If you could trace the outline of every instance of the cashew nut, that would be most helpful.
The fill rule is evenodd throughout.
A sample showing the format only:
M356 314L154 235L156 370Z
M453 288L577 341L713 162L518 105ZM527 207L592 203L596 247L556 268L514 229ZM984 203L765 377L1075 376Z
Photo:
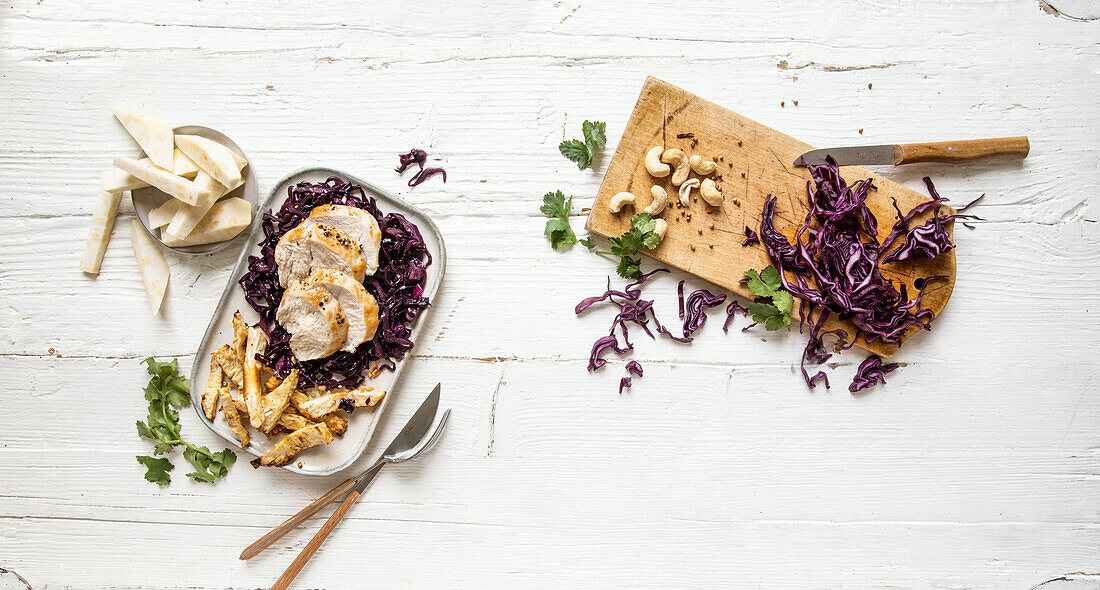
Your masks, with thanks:
M714 161L706 160L701 155L692 155L689 159L689 163L690 167L693 171L701 176L706 176L711 174L716 171L717 166Z
M645 166L648 173L655 178L662 178L667 176L672 172L668 165L662 163L660 158L664 150L662 146L655 146L647 152L645 159Z
M651 194L653 199L650 205L645 208L644 212L648 213L653 217L659 216L666 207L668 203L668 195L664 188L655 184L651 189Z
M700 179L696 178L686 180L679 188L679 192L680 204L685 207L690 206L690 195L691 189L700 186Z
M654 232L658 235L662 242L668 229L668 223L663 219L657 218L655 222Z
M716 184L712 179L707 178L703 180L700 189L700 193L703 198L709 205L717 207L723 203L724 198Z
M619 213L625 205L634 205L636 201L636 197L632 193L626 192L621 192L614 195L611 199L609 205L610 212L615 213Z
M687 178L690 171L690 167L688 159L685 153L681 150L677 148L670 148L661 155L660 161L673 166L674 170L672 177L672 184L679 187Z

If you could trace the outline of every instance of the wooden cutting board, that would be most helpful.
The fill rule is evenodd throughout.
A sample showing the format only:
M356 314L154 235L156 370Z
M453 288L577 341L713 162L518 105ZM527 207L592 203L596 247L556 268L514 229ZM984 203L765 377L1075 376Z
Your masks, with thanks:
M660 216L670 224L664 241L647 256L709 281L750 301L753 294L739 283L747 269L761 270L772 263L762 244L743 247L745 225L758 232L764 199L769 193L778 196L775 226L791 240L807 214L806 184L810 177L808 170L791 164L798 156L814 147L656 78L650 77L645 83L586 222L587 231L606 237L619 236L628 229L630 216L651 203L650 187L657 183L667 190L670 204ZM679 208L677 193L669 178L655 179L644 168L645 152L657 145L680 148L689 155L701 154L718 163L715 179L725 198L723 205L711 211L694 190L690 208ZM945 274L949 279L936 281L927 289L923 303L938 315L948 301L955 282L955 255L953 250L933 260L910 261L885 265L882 274L899 285L904 282L912 298L915 294L914 279ZM930 198L859 167L844 167L840 170L847 183L871 177L875 186L866 202L878 220L880 242L889 232L896 217L891 198L905 211ZM612 196L624 190L637 196L636 208L612 214L607 207ZM855 344L885 357L893 356L899 345L867 344L861 336ZM854 337L856 330L849 322L829 321L828 329L841 327ZM914 327L903 335L903 340L920 330ZM689 133L694 137L677 137Z

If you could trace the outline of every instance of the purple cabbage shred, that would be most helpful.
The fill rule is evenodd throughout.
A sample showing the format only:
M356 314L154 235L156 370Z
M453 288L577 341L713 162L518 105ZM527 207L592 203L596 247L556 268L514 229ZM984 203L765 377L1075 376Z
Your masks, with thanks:
M682 300L685 313L681 315L683 319L683 332L684 338L688 338L705 324L707 317L705 310L721 305L726 299L726 294L714 294L705 289L701 289L693 292L687 297L686 302Z
M753 244L759 243L759 238L758 234L746 225L744 230L744 234L746 238L742 243L743 248Z
M400 174L414 164L418 167L417 171L408 183L408 187L415 187L436 175L442 175L443 182L446 183L447 179L446 171L440 167L431 167L425 168L425 164L427 160L427 154L425 150L414 148L407 153L399 155L399 166L394 170Z
M414 148L409 151L408 153L399 155L399 166L394 170L399 173L403 173L410 165L416 164L421 170L427 158L427 154L425 150Z
M636 361L629 361L626 365L627 376L620 379L619 392L621 395L624 389L632 387L632 376L643 377L643 370L640 364Z
M867 357L858 367L855 377L849 387L849 391L853 393L869 388L877 384L886 384L885 375L897 369L900 366L896 363L883 364L882 360L879 356L872 354Z
M378 209L375 198L366 195L362 188L335 176L321 183L302 182L289 188L287 198L280 209L264 212L261 221L264 237L260 244L260 256L249 256L247 271L239 282L250 305L259 314L261 327L270 339L262 360L282 378L294 368L298 368L303 386L354 387L362 383L365 373L372 367L391 370L413 345L410 339L411 326L430 302L423 294L431 256L417 227L399 213L384 214ZM350 352L342 351L321 359L297 362L289 346L290 334L277 324L275 317L284 289L280 286L274 252L279 239L288 231L301 223L314 208L325 204L346 205L363 209L376 218L382 233L378 271L363 282L366 288L376 298L379 308L379 325L375 338Z
M941 217L939 205L948 200L940 197L929 177L924 177L924 181L934 199L914 207L907 215L902 215L895 200L893 204L898 218L882 249L886 250L898 238L904 235L905 239L901 246L885 255L882 259L883 264L916 259L932 259L955 248L945 224L957 219L981 219L976 216L961 214L985 195L983 195L961 208L955 214ZM934 206L932 217L922 224L910 229L909 225L915 215Z

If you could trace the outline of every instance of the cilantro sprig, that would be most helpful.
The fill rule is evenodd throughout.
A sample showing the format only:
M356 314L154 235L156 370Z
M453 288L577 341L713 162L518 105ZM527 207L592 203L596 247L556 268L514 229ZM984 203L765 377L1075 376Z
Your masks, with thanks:
M621 258L616 272L623 278L637 278L642 275L640 267L641 259L633 257L641 250L655 248L661 243L661 237L655 232L656 222L649 213L642 212L631 217L631 228L617 238L608 238L611 245L611 252L599 251L595 253L616 256Z
M606 145L606 122L593 122L585 120L582 125L583 140L575 139L564 141L559 145L559 151L568 159L576 163L580 171L588 168L596 154Z
M568 198L559 190L545 194L540 211L553 219L546 221L545 235L549 238L552 248L556 249L563 245L570 245L579 242L570 226L568 218L571 210L572 195Z
M770 265L759 273L754 268L747 271L743 274L748 280L748 288L760 299L770 299L770 303L763 301L755 301L748 306L748 312L752 317L753 321L764 325L767 330L772 331L791 325L790 315L793 308L793 296L782 287L779 274L774 266Z
M153 456L142 455L135 458L147 469L144 479L162 486L170 483L170 473L175 467L167 458L155 458L170 452L177 446L185 447L183 456L196 470L185 475L196 480L211 483L227 474L229 467L236 461L236 455L228 448L220 452L211 452L207 447L194 445L181 438L178 408L188 405L190 401L188 380L178 374L177 361L159 362L151 357L144 360L152 376L145 390L145 398L149 403L147 420L135 422L139 435L154 441Z

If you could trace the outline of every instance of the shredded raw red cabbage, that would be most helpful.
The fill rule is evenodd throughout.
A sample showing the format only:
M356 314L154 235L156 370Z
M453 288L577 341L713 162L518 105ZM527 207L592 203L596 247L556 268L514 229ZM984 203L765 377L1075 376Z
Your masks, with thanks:
M262 219L263 239L260 243L260 255L249 257L248 270L239 281L250 304L260 317L260 325L270 339L263 361L281 376L286 376L293 367L299 369L304 386L353 387L361 383L372 363L377 369L392 369L411 347L411 326L430 302L423 294L427 267L433 262L418 228L399 213L383 214L378 208L375 199L366 195L360 187L333 176L324 182L315 184L303 182L289 188L287 198L278 212L266 211ZM274 252L279 239L306 218L314 208L324 204L348 205L366 210L378 221L382 234L378 271L364 281L366 288L376 298L379 308L379 325L375 338L361 345L353 352L341 351L322 359L300 362L295 359L289 345L290 336L274 319L284 290L279 284Z
M635 375L639 377L643 376L643 370L640 364L636 361L629 361L625 367L628 375L620 379L619 391L620 395L624 389L632 387L632 375Z
M886 254L882 259L882 264L914 259L932 259L955 247L946 228L946 224L956 219L981 219L976 216L962 214L985 195L980 196L972 202L961 208L955 214L941 217L939 205L948 200L940 197L929 177L923 177L933 200L918 205L906 215L902 215L895 199L893 203L898 219L883 246L883 252L899 237L904 234L906 240L900 247ZM931 218L923 224L910 229L909 224L915 215L933 206L935 207Z
M744 231L746 238L742 243L743 248L753 244L759 243L759 238L758 234L746 225Z
M873 386L879 383L886 384L885 374L893 371L900 366L896 363L883 364L882 360L879 356L872 354L865 359L858 367L855 377L849 387L849 391L854 393Z
M653 301L640 299L642 285L654 275L660 272L670 272L666 269L657 269L640 277L621 290L612 289L609 277L608 288L602 295L586 298L576 305L574 312L578 315L597 303L608 301L620 309L613 320L609 334L597 340L591 349L588 367L588 371L595 371L609 363L603 356L610 350L621 356L633 350L634 346L629 340L628 324L633 324L639 327L651 338L657 338L649 326L650 319L658 332L677 342L690 342L691 338L676 337L661 324L653 309ZM627 364L627 372L641 376L641 366L634 360ZM620 384L620 393L624 387L630 387L629 375ZM615 329L621 333L621 345Z
M730 325L733 322L736 312L740 311L746 316L749 310L736 301L731 299L731 302L727 305L726 310L727 317L723 326L723 330L726 334Z
M803 320L809 319L810 339L803 354L802 373L811 389L818 380L827 380L823 372L810 377L804 367L806 362L824 361L828 356L821 341L822 329L829 311L851 321L862 333L867 342L899 343L904 331L914 326L929 330L935 313L921 306L924 289L932 278L922 281L916 298L910 301L904 283L899 289L880 272L880 258L885 249L877 239L877 221L865 202L872 179L861 180L849 186L840 176L839 167L833 158L827 156L825 164L810 167L812 180L807 182L807 195L810 208L792 243L774 225L776 198L769 194L765 201L759 234L769 255L779 271L784 288L802 301ZM907 216L901 214L886 242L887 247L907 231L909 221L918 214L944 202L930 187L934 199L916 206ZM817 323L810 317L814 309L823 308Z
M720 306L726 299L726 294L714 294L705 289L701 289L693 292L684 300L681 293L681 303L685 313L681 314L683 321L683 334L685 338L691 337L693 333L704 325L707 319L706 309Z

